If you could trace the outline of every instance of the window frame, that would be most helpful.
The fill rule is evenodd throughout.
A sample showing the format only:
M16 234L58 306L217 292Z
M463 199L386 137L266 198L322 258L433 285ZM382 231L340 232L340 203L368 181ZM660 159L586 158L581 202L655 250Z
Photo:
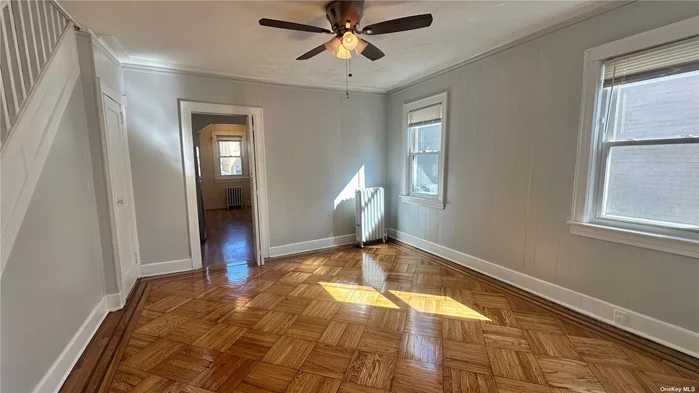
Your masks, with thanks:
M245 151L247 147L245 136L240 134L233 134L222 132L216 132L212 133L214 169L214 182L227 182L240 181L247 178L246 163L246 156ZM240 156L241 160L242 174L238 175L222 175L221 172L220 161L221 157L219 147L219 141L241 141L241 154Z
M569 223L572 234L699 258L699 232L694 228L678 225L672 226L640 220L619 218L611 219L604 217L600 214L603 207L603 181L611 146L662 144L660 143L681 143L682 139L644 141L608 141L603 133L603 111L602 104L607 102L603 96L603 64L608 59L644 50L650 48L694 37L699 35L699 17L694 17L666 26L586 50L584 58L583 91L581 106L581 114L571 217ZM686 138L694 142L696 138Z
M448 95L446 91L438 94L422 99L403 104L402 119L402 129L401 133L402 137L403 156L402 163L402 184L401 193L399 197L402 202L419 204L425 206L440 209L444 209L446 203L445 198L446 160L447 148L446 144L448 123ZM410 112L423 108L429 107L436 105L441 105L442 110L441 123L441 130L440 149L438 153L432 152L413 152L415 133L410 130L408 118ZM414 192L412 190L413 165L412 163L413 157L426 154L439 154L438 162L439 168L437 194L433 194Z

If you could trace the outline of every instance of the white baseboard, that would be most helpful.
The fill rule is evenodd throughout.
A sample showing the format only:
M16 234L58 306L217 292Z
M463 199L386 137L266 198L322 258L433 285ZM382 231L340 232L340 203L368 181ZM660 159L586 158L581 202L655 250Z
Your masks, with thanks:
M105 296L105 304L107 311L115 311L121 309L124 305L122 301L122 294L120 293L115 293L113 294L109 294Z
M394 229L388 229L388 236L395 239L499 280L598 320L643 337L695 357L699 357L699 333L688 330L653 318L560 286L495 264L449 248L433 243ZM615 324L613 318L614 310L621 310L627 314L625 325Z
M192 270L192 259L183 259L179 260L139 265L139 277L144 277L153 276L185 271Z
M121 307L125 305L129 294L139 276L140 271L140 267L137 263L133 263L129 268L127 272L122 280L122 289L120 293L120 297Z
M355 243L355 234L348 234L339 236L320 239L296 243L286 244L286 245L270 247L270 257L276 257L293 254L310 251L334 247L337 246Z
M107 306L107 297L104 297L93 310L75 334L71 340L41 380L34 389L32 393L53 393L58 392L78 360L108 313Z

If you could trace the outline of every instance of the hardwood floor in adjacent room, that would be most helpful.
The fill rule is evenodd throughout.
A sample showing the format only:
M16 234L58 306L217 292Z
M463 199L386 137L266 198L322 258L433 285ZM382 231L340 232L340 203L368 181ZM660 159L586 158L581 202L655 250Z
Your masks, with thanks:
M203 267L237 264L254 263L254 239L251 206L242 208L206 210L206 220L207 240L201 243L202 257L202 263Z
M571 393L660 392L662 387L699 387L699 374L609 336L599 329L590 328L525 297L503 285L438 258L432 258L399 244L387 244L358 249L349 247L270 261L262 267L239 265L148 281L132 322L120 345L121 357L114 360L113 379L105 385L111 393L165 392L170 393L260 393L264 392L423 393L441 392L514 393L532 392Z

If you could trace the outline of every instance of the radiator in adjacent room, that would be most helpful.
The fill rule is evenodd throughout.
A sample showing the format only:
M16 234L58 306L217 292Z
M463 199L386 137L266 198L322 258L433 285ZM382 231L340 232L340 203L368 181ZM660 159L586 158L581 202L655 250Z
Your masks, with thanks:
M243 207L243 186L226 186L226 208L237 207Z
M365 243L380 240L386 242L385 218L384 199L384 189L381 187L373 187L371 188L365 188L357 189L355 193L356 213L356 243L359 247L363 247Z

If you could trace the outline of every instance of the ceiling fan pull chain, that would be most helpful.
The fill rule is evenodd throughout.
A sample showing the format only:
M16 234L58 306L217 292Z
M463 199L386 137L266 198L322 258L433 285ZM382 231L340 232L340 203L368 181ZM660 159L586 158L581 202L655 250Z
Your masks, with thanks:
M349 99L350 97L349 98L348 84L349 76L351 75L348 70L349 66L350 59L348 57L346 60L346 97L344 98Z

